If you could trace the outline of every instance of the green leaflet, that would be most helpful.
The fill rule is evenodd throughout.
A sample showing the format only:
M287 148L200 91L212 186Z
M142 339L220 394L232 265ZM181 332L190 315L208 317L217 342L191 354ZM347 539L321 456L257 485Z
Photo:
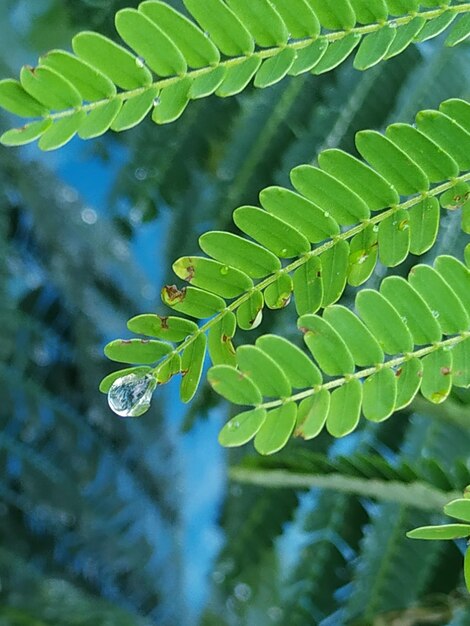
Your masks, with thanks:
M419 294L407 281L400 277L396 276L389 276L383 281L380 287L380 292L387 300L391 301L412 334L414 343L418 345L431 344L435 342L440 341L442 336L441 329L435 317L423 298Z
M470 499L466 498L462 498L450 502L444 506L444 512L445 514L465 522L470 522Z
M207 342L206 334L198 333L192 343L185 348L182 355L181 366L182 380L180 388L180 397L183 402L187 403L192 399L197 390L202 372L203 365L206 352Z
M142 2L139 6L139 11L155 23L174 43L184 57L188 65L193 68L199 68L204 66L217 64L220 59L219 51L212 41L192 22L180 13L165 3L153 0L149 0Z
M28 94L45 106L51 109L66 109L75 107L81 105L82 99L80 94L74 86L65 78L50 68L41 66L34 68L26 66L21 69L20 77L21 85Z
M435 242L438 234L440 213L439 199L432 197L424 198L424 199L409 210L408 215L410 231L410 252L416 255L422 254L431 248Z
M382 264L388 267L394 267L398 265L408 256L410 247L410 233L408 211L401 209L394 213L380 223L378 231L378 250L379 258Z
M469 322L468 314L463 305L455 293L436 270L428 266L422 265L417 265L412 268L409 277L410 283L420 294L431 309L439 324L444 334L453 334L468 330Z
M81 123L78 129L78 134L80 138L87 139L100 136L106 132L111 126L122 106L122 100L114 99L113 100L107 101L89 112Z
M114 340L106 345L104 351L106 356L111 360L124 363L149 364L157 362L158 360L172 351L172 345L160 341L137 339L132 339L128 340Z
M360 131L356 136L356 145L361 155L387 180L395 187L399 194L406 195L426 191L429 187L429 180L421 168L397 146L386 137L375 131Z
M296 436L299 436L306 440L312 439L318 435L325 425L330 405L330 393L325 389L323 389L312 396L301 401L299 405L295 432Z
M333 327L340 336L346 339L348 348L353 358L356 365L362 367L380 364L384 361L384 353L378 342L372 334L356 315L344 306L335 305L326 307L323 315L324 319Z
M123 131L133 127L142 121L153 107L159 92L157 88L150 88L147 90L143 91L140 95L125 102L113 121L111 125L112 130L117 131Z
M456 258L448 255L441 255L435 260L434 267L457 296L466 311L470 313L470 272L468 268Z
M193 334L198 330L198 326L193 322L180 317L165 317L154 314L144 314L133 317L129 320L127 324L128 329L132 332L146 336L154 337L172 342L178 342L184 340L188 335Z
M321 374L318 369L302 350L285 339L275 335L263 335L255 341L257 346L280 366L292 387L300 389L321 384L322 380Z
M356 17L349 0L307 0L312 7L322 25L331 30L349 30L355 26Z
M416 117L417 128L426 135L438 145L458 163L460 170L470 169L470 133L446 115L438 111L427 110L419 112Z
M71 83L75 86L84 100L100 100L104 98L113 98L116 94L116 88L113 82L106 76L87 62L65 51L59 50L53 50L40 57L40 65L50 68L59 73Z
M284 272L280 272L275 279L264 291L264 300L267 307L271 309L280 309L286 307L290 302L293 289L293 281L289 274Z
M33 122L20 128L14 128L7 131L0 137L0 141L6 146L20 146L31 142L42 136L46 130L52 125L52 119L44 119L44 120Z
M72 47L77 56L96 68L114 83L123 89L130 90L151 85L152 77L150 72L144 65L139 63L137 58L125 49L106 37L97 33L85 31L78 34L72 39Z
M296 76L304 72L311 70L317 65L327 50L328 48L328 41L323 38L315 40L307 46L304 47L297 50L297 55L291 67L288 72L289 75Z
M445 30L452 22L456 16L452 11L447 11L435 19L428 21L424 27L419 31L414 40L418 42L423 42L431 38L435 37Z
M204 319L210 317L225 308L225 301L220 297L193 287L188 287L180 290L174 286L165 286L162 290L162 299L165 304L177 311L199 319Z
M236 366L235 350L231 341L236 331L236 316L230 311L226 311L223 316L219 319L215 325L210 328L208 335L208 349L211 360L214 365L222 364Z
M322 267L321 262L318 256L313 256L308 261L295 271L293 278L293 287L296 311L299 316L309 313L315 313L320 309L323 299L323 290Z
M361 40L361 36L356 33L350 33L343 38L330 43L327 50L325 51L320 60L313 68L312 74L317 75L330 71L342 63L352 52L359 44Z
M163 77L181 74L185 73L187 69L186 60L180 51L170 38L150 19L141 12L134 9L122 9L116 13L115 20L116 29L124 41L140 55L147 65L151 69L158 75Z
M211 385L218 393L231 402L242 405L259 404L262 400L262 396L260 391L248 374L244 373L229 365L216 365L211 367L208 373L208 380Z
M196 286L226 298L232 298L237 296L253 287L253 283L251 279L241 271L213 260L202 257L182 257L173 263L173 270L178 277Z
M154 105L152 116L152 120L158 124L164 124L172 122L179 118L184 111L190 99L191 79L187 77L179 81L170 85L162 90Z
M323 292L322 307L325 307L336 302L341 296L344 290L347 278L349 258L349 246L346 241L340 240L334 246L330 248L321 256L322 268Z
M386 20L388 16L388 8L384 0L375 0L371 2L368 0L350 0L350 3L355 13L357 21L362 24L369 24Z
M470 186L465 182L461 181L456 183L454 186L444 192L439 198L439 202L442 207L449 210L455 210L461 207L470 197Z
M304 341L320 367L325 373L331 376L350 374L354 372L354 359L347 345L341 336L336 331L333 326L324 319L315 315L304 315L299 318L298 323L298 327L304 334Z
M253 242L231 233L219 231L212 231L204 234L199 238L199 245L204 252L211 257L219 261L242 271L254 278L262 278L277 271L281 268L281 264L278 258L271 252Z
M329 174L318 168L302 164L291 171L291 181L296 189L322 209L327 217L331 215L339 224L345 225L354 224L369 217L370 213L366 203L356 194Z
M453 366L452 375L452 384L458 387L468 388L470 385L470 338L467 339L453 348L452 351Z
M354 60L354 67L359 70L365 70L375 65L384 59L393 42L396 35L396 28L387 25L376 32L366 35L362 40Z
M255 449L262 455L267 455L272 454L283 448L287 442L295 426L297 411L297 407L294 402L290 402L268 412L266 418L256 436L254 442Z
M189 95L192 100L206 97L216 92L222 83L228 70L222 66L218 66L209 72L193 79L190 90Z
M412 12L417 11L419 4L419 0L386 0L389 12L393 15L399 15L403 13Z
M326 423L326 427L329 433L334 437L342 437L353 431L358 425L360 416L362 399L362 384L356 379L352 379L340 387L334 390L331 394L329 410L327 416Z
M329 149L321 152L318 158L320 167L325 171L339 180L363 199L371 211L376 211L399 203L399 195L392 185L381 175L361 161L345 152L337 149Z
M257 346L245 345L239 347L236 352L236 358L238 367L240 371L250 378L264 396L277 398L290 395L291 387L288 379L279 365L267 354Z
M387 51L384 59L389 59L399 54L405 50L415 38L425 24L426 22L423 18L418 16L408 23L397 28L395 37Z
M389 303L387 299L377 292L369 289L365 289L358 293L356 300L356 309L370 331L375 335L384 351L389 354L393 354L404 353L412 351L413 345L413 341L410 332L402 319L394 307Z
M225 447L231 447L243 445L251 440L257 433L266 419L267 412L264 409L258 408L238 414L229 421L223 428L219 434L219 443Z
M349 247L348 271L347 280L348 284L354 286L358 286L367 281L373 272L376 266L378 255L378 237L377 235L378 227L369 224L366 228L352 238Z
M445 152L435 143L425 135L415 128L407 124L393 124L387 127L386 136L396 145L416 162L418 162L423 171L431 182L439 182L445 179L457 176L459 172L459 168L454 159Z
M274 84L281 80L286 76L293 64L296 57L296 52L290 48L286 48L277 55L264 61L256 74L254 82L255 87L264 88Z
M0 106L11 113L25 117L32 117L47 115L47 107L43 105L30 95L18 81L11 79L4 79L0 81Z
M411 403L418 391L421 385L422 363L418 358L411 358L398 368L395 374L397 378L397 393L395 410L399 410L406 407Z
M397 397L397 380L394 373L391 369L382 369L366 379L363 386L363 392L362 411L365 417L371 421L378 422L388 418L394 411Z
M289 33L285 24L279 14L268 0L257 0L256 4L249 0L227 0L227 4L239 18L246 27L253 37L257 45L264 47L282 46L287 43L289 37Z
M42 133L38 143L39 146L42 150L47 151L56 149L66 144L77 132L85 119L86 114L82 111L77 111L71 116L59 119L48 126L46 130Z
M221 83L215 93L220 97L228 97L236 94L242 91L248 84L257 71L261 64L261 59L256 56L251 56L246 59L229 66Z
M254 42L249 32L227 5L220 0L208 0L202 3L198 0L184 0L184 4L200 25L202 29L210 34L211 38L218 48L227 56L250 55L254 50Z
M467 537L470 535L470 525L460 524L445 524L447 525L429 526L417 528L411 531L407 532L407 537L415 539L438 540L450 540Z
M292 191L281 187L267 187L260 192L260 201L262 206L270 213L290 224L296 228L304 234L310 242L317 243L339 234L340 230L338 223L328 214L314 203L303 196Z
M315 13L309 5L307 0L271 0L271 3L283 20L292 38L300 39L308 37L315 37L319 35L320 31L320 24Z
M447 397L450 392L452 384L452 352L440 349L424 357L422 361L423 365L421 388L421 392L425 398L436 404L442 403Z
M256 207L244 206L234 210L233 219L238 228L251 237L256 241L270 250L277 256L283 258L291 258L300 255L309 251L310 247L309 243L305 236L300 232L296 230L286 222Z
M262 320L262 312L264 304L264 298L262 293L258 290L253 290L246 301L240 305L237 311L237 322L239 327L243 330L252 330L259 326Z
M445 41L445 46L452 47L466 40L470 35L470 15L462 15L452 29Z

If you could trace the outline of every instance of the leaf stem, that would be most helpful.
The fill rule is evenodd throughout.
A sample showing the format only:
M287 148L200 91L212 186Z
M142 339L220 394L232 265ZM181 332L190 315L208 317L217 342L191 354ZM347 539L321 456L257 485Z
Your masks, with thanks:
M446 492L420 481L409 483L352 477L338 473L326 474L328 475L298 473L277 469L268 470L239 467L229 468L229 477L233 480L242 483L272 488L308 489L315 488L321 488L375 499L379 501L390 501L424 510L442 512L443 506L453 499L461 497L460 492Z

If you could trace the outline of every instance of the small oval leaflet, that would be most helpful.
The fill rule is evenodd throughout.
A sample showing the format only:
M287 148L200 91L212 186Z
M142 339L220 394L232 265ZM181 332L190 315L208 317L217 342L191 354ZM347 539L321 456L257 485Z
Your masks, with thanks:
M108 403L113 412L122 417L137 417L143 414L149 409L152 395L157 385L155 377L151 374L140 375L133 373L117 379L110 388L108 395Z

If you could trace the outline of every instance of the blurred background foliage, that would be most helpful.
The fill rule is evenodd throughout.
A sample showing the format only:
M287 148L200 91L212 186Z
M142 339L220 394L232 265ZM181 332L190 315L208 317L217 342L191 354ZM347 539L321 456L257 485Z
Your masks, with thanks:
M58 153L40 154L34 146L15 151L0 147L0 390L0 625L185 626L343 625L372 626L470 626L470 607L461 576L463 544L409 541L404 532L417 525L441 521L440 509L370 498L330 489L297 490L243 484L227 478L230 464L250 464L251 448L226 455L216 443L217 431L227 418L227 408L205 387L190 408L181 406L174 384L160 389L151 412L140 420L126 421L115 418L97 389L98 380L113 367L102 357L102 345L125 332L125 321L134 314L162 309L159 287L172 279L171 263L178 255L195 253L197 236L208 229L231 229L231 211L242 203L255 203L262 186L287 183L290 168L302 162L313 162L319 150L332 146L354 151L353 134L363 128L379 129L394 121L411 121L417 110L435 106L444 98L470 96L470 46L447 49L434 40L360 74L349 63L322 77L302 76L259 92L251 88L237 98L197 100L174 126L156 127L149 120L134 130L85 143L76 140ZM285 452L259 466L301 472L333 462L339 475L410 481L415 476L444 491L460 490L469 481L469 394L460 392L441 408L417 402L385 424L369 424L340 442L323 435L311 443L291 442ZM113 14L123 6L137 6L135 0L1 0L0 5L0 76L16 75L22 63L34 64L38 54L56 46L67 47L72 35L82 28L95 29L113 36ZM464 248L458 215L443 211L440 240L426 260L450 250L457 254ZM295 338L293 307L266 315L259 332L274 331ZM411 256L394 273L405 274L417 259ZM386 272L379 267L370 281L375 286ZM343 298L348 304L355 293L352 288Z

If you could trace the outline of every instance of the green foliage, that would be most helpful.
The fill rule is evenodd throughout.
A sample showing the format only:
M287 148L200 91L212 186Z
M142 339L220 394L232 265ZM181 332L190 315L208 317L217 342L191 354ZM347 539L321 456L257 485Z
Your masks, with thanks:
M449 523L443 525L425 526L417 528L407 532L407 536L412 539L433 540L451 540L463 538L468 538L470 535L470 523ZM444 513L463 522L470 522L470 501L468 488L466 488L463 498L456 499L449 502L444 506ZM464 577L467 588L470 592L470 557L468 549L464 558Z
M212 0L203 4L193 0L186 0L184 4L192 20L165 3L155 0L145 0L137 9L127 8L119 10L115 17L115 27L127 49L104 35L91 31L79 32L72 40L73 54L63 50L53 50L40 57L37 68L26 66L20 72L20 80L6 79L0 82L0 106L17 115L28 118L42 116L43 122L34 121L2 134L1 141L6 145L20 145L39 139L40 149L51 150L61 147L77 133L83 140L98 136L110 129L121 131L137 125L151 110L153 122L166 125L180 117L190 101L211 95L227 97L243 91L253 77L255 87L264 88L279 82L288 74L295 76L305 72L319 74L329 71L344 61L356 47L354 68L365 70L401 52L414 41L421 42L437 36L456 20L445 44L454 47L470 35L469 5L456 3L436 7L423 1L421 11L417 1L410 4L377 1L366 5L348 0L335 3L300 0L293 2L260 0L255 6L242 0ZM411 168L409 175L417 182L425 185L422 175ZM390 152L391 148L382 138L380 145Z
M340 383L329 381L324 388L317 369L307 385L313 391L294 396L302 402L296 434L310 438L318 434L325 423L333 436L343 436L356 429L361 412L371 421L381 421L410 403L419 388L431 402L443 402L450 392L454 370L456 386L467 387L468 342L457 345L469 330L469 272L465 266L452 257L440 257L434 269L422 264L413 268L408 283L400 278L386 278L378 292L368 289L360 292L355 303L360 319L342 307L335 306L348 284L359 286L369 278L379 258L383 265L397 266L413 251L427 251L436 241L439 212L438 198L450 193L462 199L468 161L460 146L470 142L468 103L455 99L442 103L439 111L423 111L416 116L416 125L392 124L384 134L362 130L356 137L357 148L369 165L338 149L325 150L318 155L319 167L308 165L294 167L290 176L295 190L270 186L259 193L262 207L240 206L232 216L237 227L255 242L227 232L211 231L200 236L200 248L213 259L199 256L181 257L172 265L176 275L192 285L181 289L174 285L163 287L162 300L174 309L200 319L214 316L171 350L168 344L154 343L166 351L155 372L176 354L185 354L204 331L210 331L209 352L215 366L208 378L215 389L234 403L259 405L259 399L247 402L247 385L252 382L262 396L280 398L277 404L267 404L276 414L265 413L266 426L260 424L260 411L243 413L243 437L234 434L237 444L254 435L264 453L271 453L283 446L296 426L296 404L289 405L279 421L277 407L288 401L291 386L281 369L289 367L290 358L275 362L261 349L249 349L257 358L248 362L241 355L248 354L248 347L240 347L235 354L231 343L237 328L252 329L261 323L263 304L274 310L286 307L293 294L307 345L325 376L341 376ZM152 341L124 340L109 345L108 351L152 350ZM196 391L201 369L189 385L184 364L182 398L189 401ZM454 336L456 365L452 369L451 354L441 342L443 335ZM459 147L451 146L447 138L449 126L460 135ZM244 390L237 396L236 364L240 370ZM273 422L279 427L271 444L266 437ZM201 344L197 354L201 365L206 346ZM391 367L399 368L404 377L394 377ZM234 430L238 420L233 418L226 428ZM221 436L226 445L231 441L227 431ZM305 366L297 354L297 371ZM230 320L230 328L224 329L223 319ZM246 422L252 414L256 427ZM325 317L313 315L325 308ZM354 369L368 366L364 373ZM151 363L143 359L129 362ZM263 279L254 285L252 278Z

